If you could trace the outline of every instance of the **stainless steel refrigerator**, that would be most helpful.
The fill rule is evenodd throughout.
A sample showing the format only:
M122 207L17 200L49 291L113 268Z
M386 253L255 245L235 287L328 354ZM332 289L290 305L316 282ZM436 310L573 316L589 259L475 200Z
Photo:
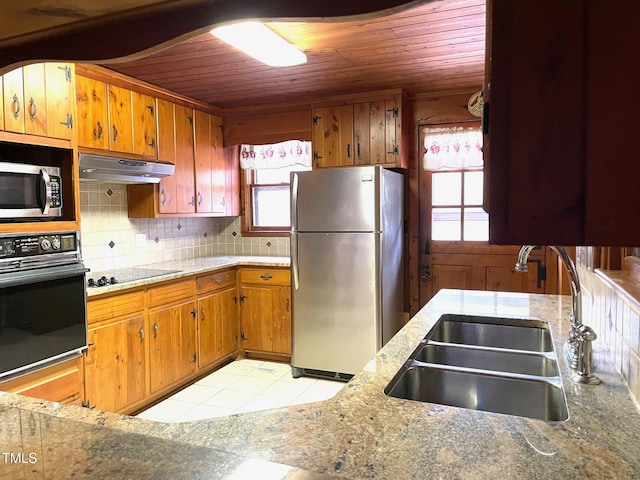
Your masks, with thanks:
M294 377L305 375L320 375L347 379L359 371L403 325L403 175L377 166L356 166L292 173L291 217L292 321L292 373Z

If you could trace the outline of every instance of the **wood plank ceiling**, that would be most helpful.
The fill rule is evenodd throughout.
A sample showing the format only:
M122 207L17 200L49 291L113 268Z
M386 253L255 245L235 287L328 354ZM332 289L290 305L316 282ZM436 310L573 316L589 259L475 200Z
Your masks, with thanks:
M283 103L302 103L320 99L324 96L391 88L404 88L410 95L479 88L484 74L485 0L436 0L393 15L366 20L322 23L280 22L266 24L306 53L308 60L305 65L283 68L268 67L229 46L207 33L198 36L160 52L135 61L105 65L110 68L156 85L222 108L231 108Z

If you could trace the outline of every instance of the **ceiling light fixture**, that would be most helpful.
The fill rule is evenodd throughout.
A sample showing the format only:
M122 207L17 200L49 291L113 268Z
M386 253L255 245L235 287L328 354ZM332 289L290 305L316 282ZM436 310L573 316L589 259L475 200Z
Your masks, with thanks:
M243 22L214 28L210 33L245 53L270 66L291 66L306 63L306 55L301 51L261 23L257 22Z

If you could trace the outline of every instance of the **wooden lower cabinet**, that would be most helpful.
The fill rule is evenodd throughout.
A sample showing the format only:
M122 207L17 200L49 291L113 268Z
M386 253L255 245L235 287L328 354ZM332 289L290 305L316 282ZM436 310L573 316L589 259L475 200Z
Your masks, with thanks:
M291 355L291 293L289 269L262 269L246 268L239 271L240 330L241 348L245 350Z
M291 354L291 297L289 268L231 268L175 281L98 297L90 298L87 306L89 325L89 348L84 358L84 367L86 391L84 404L89 407L121 413L131 413L158 399L230 359L240 350L284 356ZM245 340L239 343L240 327Z
M235 287L198 298L199 326L198 360L200 368L206 367L228 355L233 353L237 350L238 324L237 292Z
M90 328L88 334L89 347L85 357L85 378L86 398L85 402L87 406L114 412L122 411L131 405L144 400L146 393L146 365L145 356L147 337L145 328L145 315L141 312L134 316L122 318L95 328Z
M183 287L187 290L193 290L192 295L177 302L175 300L163 306L148 311L149 351L150 392L153 394L177 383L181 380L196 372L198 365L196 346L197 316L196 303L192 296L195 291L194 286L188 287L195 282L191 281L180 284L171 284L165 287L159 287L173 292L178 291ZM154 297L161 301L163 296L156 293ZM151 299L151 290L148 295Z

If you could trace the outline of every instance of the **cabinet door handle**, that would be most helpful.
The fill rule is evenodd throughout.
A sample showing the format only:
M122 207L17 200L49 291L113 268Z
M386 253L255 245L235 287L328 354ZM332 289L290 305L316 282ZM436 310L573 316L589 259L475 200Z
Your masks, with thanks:
M66 121L62 122L58 122L62 125L65 125L67 128L71 129L73 128L73 124L72 115L69 113L67 113L66 116Z
M146 107L148 108L151 116L154 116L154 106L152 105L147 105Z
M113 142L115 142L117 140L118 132L116 125L112 125L113 133Z
M151 138L150 142L146 144L148 145L146 146L149 146L153 148L155 148L156 144L155 146L155 138Z
M33 122L37 113L37 106L32 96L29 101L29 116L31 121Z
M144 341L145 335L143 327L141 327L139 328L140 338L140 342L143 343Z
M259 278L261 278L266 281L271 279L273 278L272 275L267 274L263 274L259 276L261 277Z
M350 158L351 154L351 145L349 144L347 144L347 157Z
M191 363L196 363L197 361L197 353L194 352L193 355Z
M290 300L288 297L286 300L286 311L289 312L290 310Z
M154 339L156 339L159 331L159 327L158 327L157 323L154 322L153 325L154 335Z
M189 205L194 206L195 204L195 196L192 196L190 202L188 202Z
M249 297L245 295L240 295L240 303L243 304L245 299Z
M205 310L203 306L201 309L201 321L205 321Z
M195 307L190 313L191 314L193 319L195 320L197 317L197 311Z
M202 202L202 198L203 198L200 191L199 193L198 191L197 196L198 200L197 201L198 206L200 206Z
M103 129L102 125L100 121L97 121L96 129L95 129L93 134L94 138L94 139L99 140L102 138L103 133Z
M21 105L18 97L15 93L12 98L13 102L13 116L15 120L19 117L19 113L21 108Z
M360 142L358 142L357 145L357 156L359 159L361 155L360 146Z
M164 206L166 201L166 195L163 188L162 190L161 188L161 205Z

